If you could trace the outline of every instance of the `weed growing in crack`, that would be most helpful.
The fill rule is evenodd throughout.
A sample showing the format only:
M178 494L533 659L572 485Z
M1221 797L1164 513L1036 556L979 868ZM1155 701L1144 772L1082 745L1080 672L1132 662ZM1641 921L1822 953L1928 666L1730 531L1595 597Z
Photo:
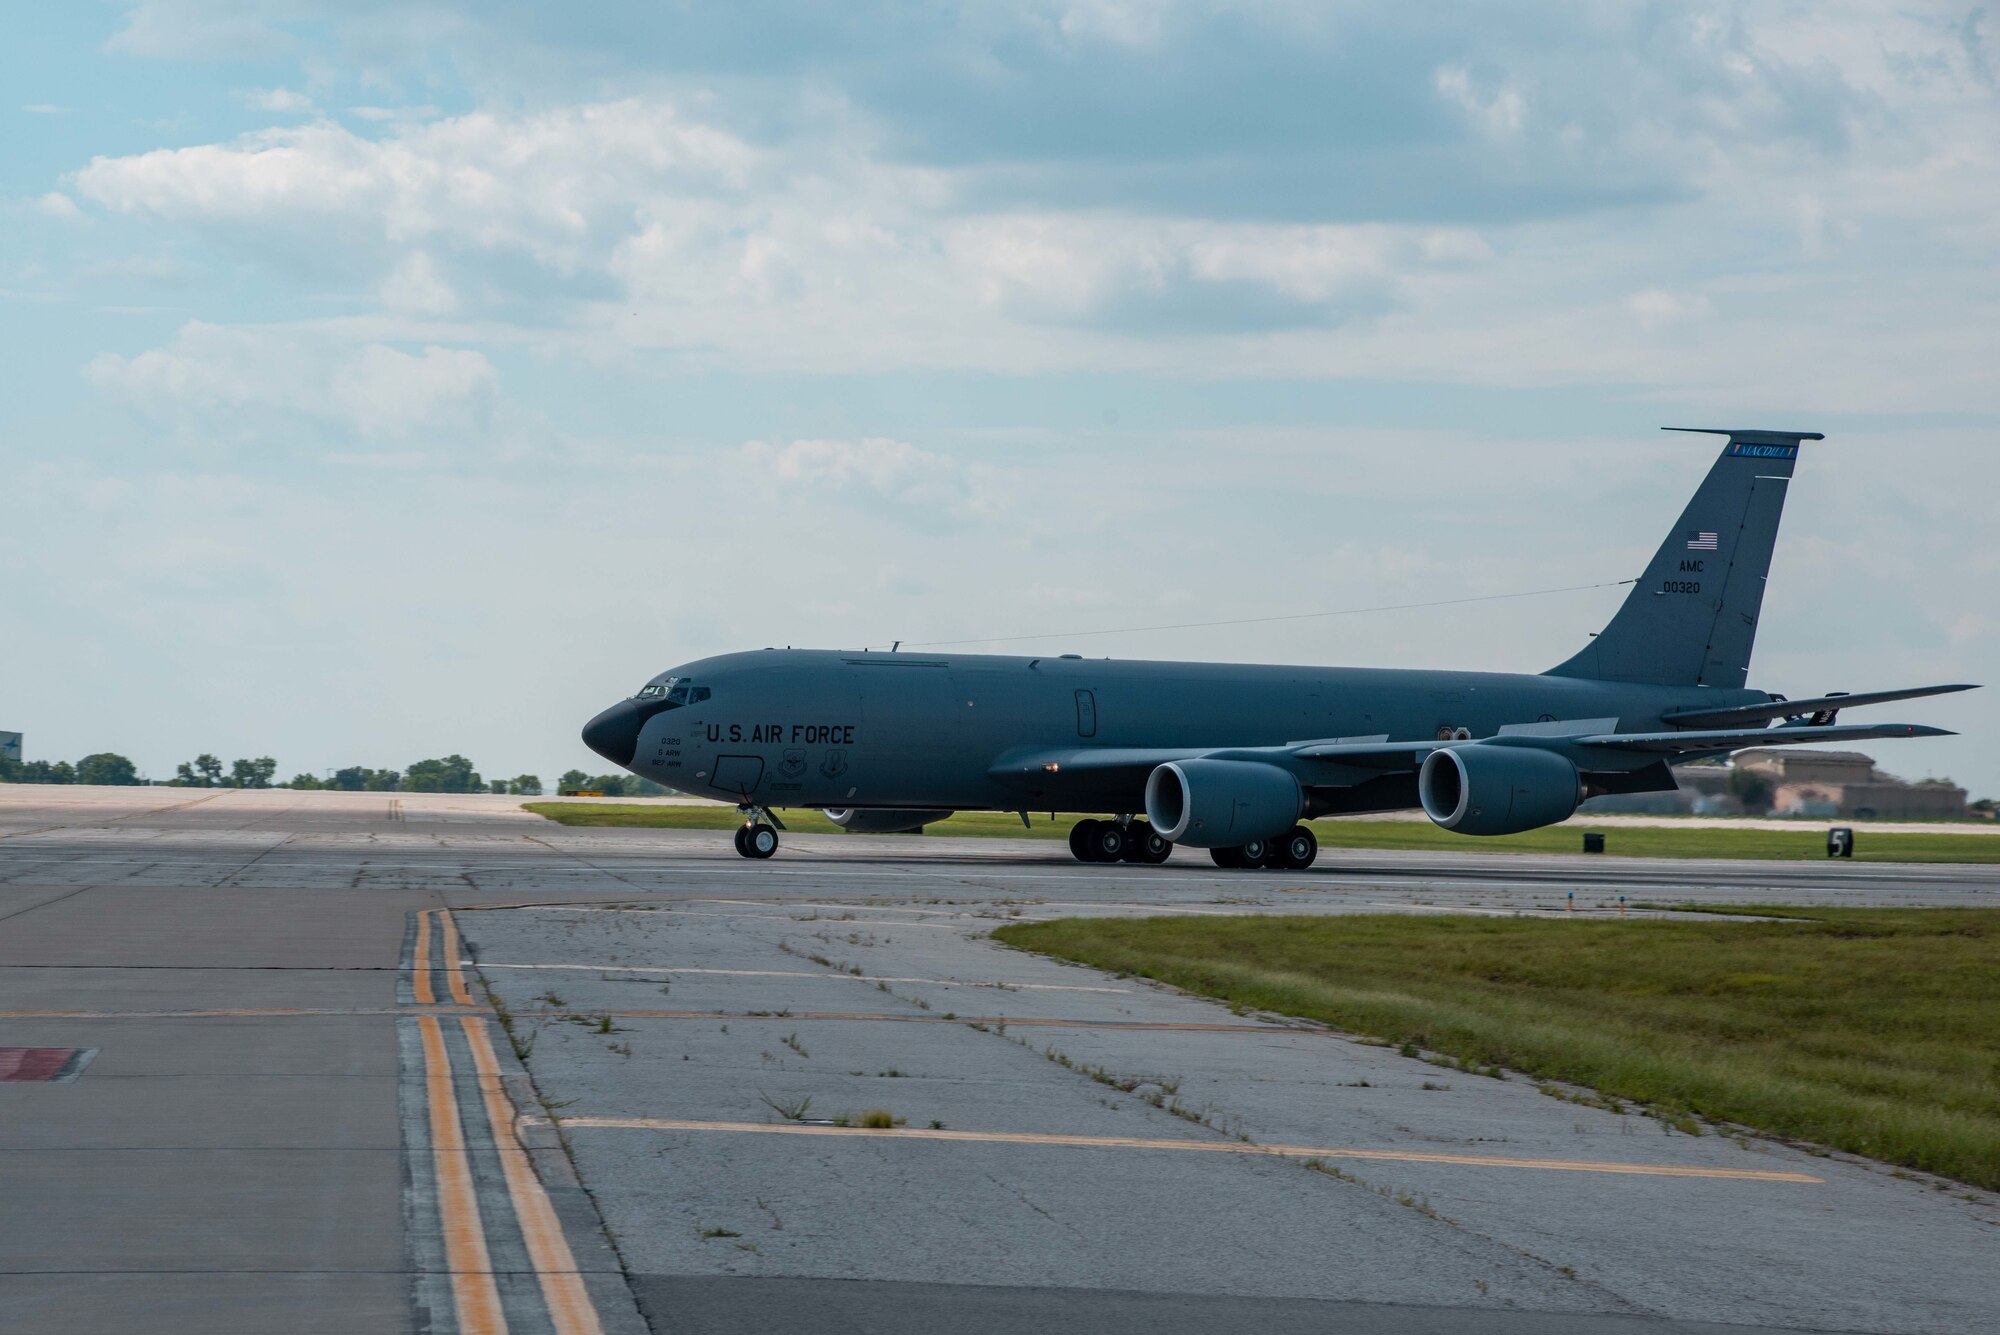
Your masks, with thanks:
M788 1098L781 1101L759 1090L758 1098L786 1121L802 1121L812 1102L811 1096L804 1096L794 1099Z

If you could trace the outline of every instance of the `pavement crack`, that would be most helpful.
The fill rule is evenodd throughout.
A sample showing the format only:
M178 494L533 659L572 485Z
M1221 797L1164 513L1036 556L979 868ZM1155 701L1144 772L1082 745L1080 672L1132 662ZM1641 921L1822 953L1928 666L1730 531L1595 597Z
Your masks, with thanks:
M6 921L69 899L96 888L95 886L82 886L51 898L0 915L0 921Z

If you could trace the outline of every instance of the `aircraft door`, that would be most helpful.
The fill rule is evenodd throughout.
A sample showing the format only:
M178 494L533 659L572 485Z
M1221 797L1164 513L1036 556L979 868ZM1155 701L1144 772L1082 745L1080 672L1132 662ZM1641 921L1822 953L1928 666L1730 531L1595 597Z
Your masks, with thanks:
M1094 738L1097 731L1097 712L1094 691L1087 689L1077 689L1075 693L1077 728L1078 736L1082 738Z

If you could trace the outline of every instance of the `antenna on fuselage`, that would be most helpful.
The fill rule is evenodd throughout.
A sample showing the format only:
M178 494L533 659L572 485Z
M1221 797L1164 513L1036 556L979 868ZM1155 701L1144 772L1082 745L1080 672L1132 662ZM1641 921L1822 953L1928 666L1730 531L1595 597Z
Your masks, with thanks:
M891 653L898 652L900 645L900 640L895 640L892 645Z

